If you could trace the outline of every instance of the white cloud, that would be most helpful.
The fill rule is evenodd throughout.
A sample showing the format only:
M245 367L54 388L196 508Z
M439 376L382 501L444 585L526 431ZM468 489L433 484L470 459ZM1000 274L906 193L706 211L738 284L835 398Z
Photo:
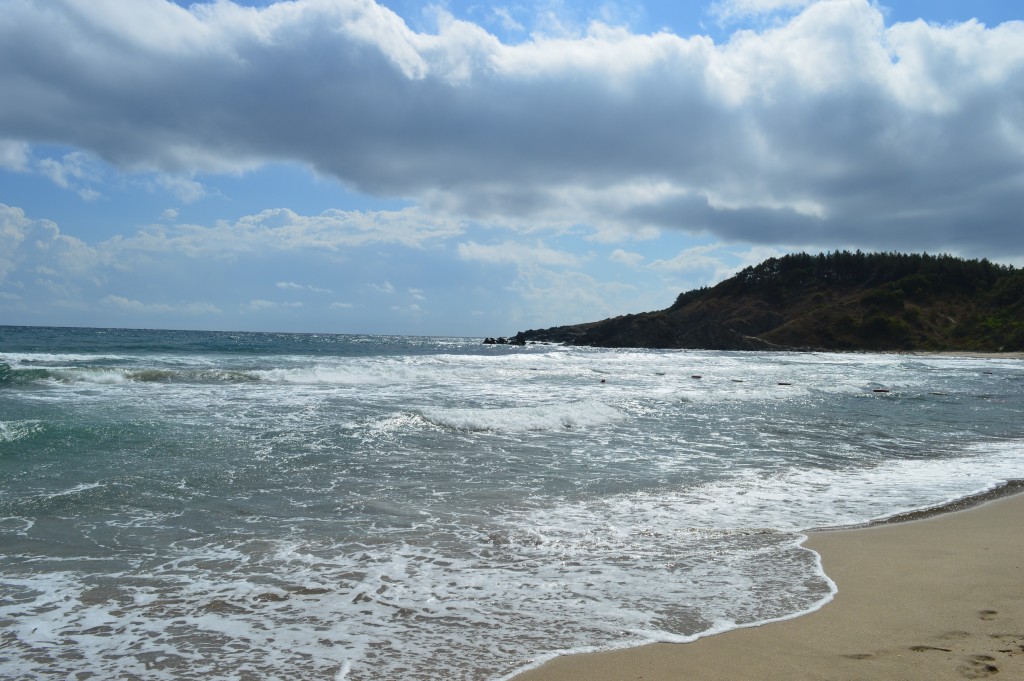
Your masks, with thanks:
M91 201L100 198L101 194L89 185L100 181L100 173L97 162L86 153L78 151L65 154L61 159L45 158L38 161L37 166L40 173L48 178L59 187L72 190L79 194L84 200Z
M299 275L308 274L311 263L332 267L317 277L331 276L338 263L365 246L397 245L397 253L420 250L427 243L459 230L443 221L414 220L415 211L380 214L330 212L317 216L302 216L288 210L273 210L208 227L183 224L153 224L133 233L118 235L90 243L65 233L52 221L30 219L21 208L0 204L0 283L7 288L30 286L37 279L62 299L82 295L103 299L102 291L115 296L106 301L106 306L128 306L115 286L116 282L153 280L168 276L175 286L192 286L203 280L218 281L231 267L247 267L258 259L267 268L281 261L302 263ZM282 277L273 282L278 291L319 296L334 294L332 288ZM390 281L369 285L349 279L349 286L361 286L390 295L399 290L407 291L413 301L426 300L424 290L403 282L400 290ZM249 309L296 307L301 304L258 300ZM137 311L159 311L136 300ZM264 282L251 281L250 286L265 286ZM294 265L288 264L281 272L289 272ZM169 312L176 304L162 309Z
M688 280L699 282L695 285L712 285L730 277L745 267L758 264L769 258L782 256L799 248L784 249L762 246L757 246L744 250L737 250L731 245L720 243L712 243L687 248L671 258L652 261L647 267L654 271L666 273L673 276L685 275Z
M181 224L171 226L153 225L110 245L120 250L142 253L177 252L194 257L234 257L242 254L312 250L333 252L372 244L399 244L420 249L427 242L460 234L463 228L456 222L442 218L432 218L413 208L399 211L366 212L330 210L315 216L304 216L287 209L269 209L231 221L219 221L212 226Z
M321 288L310 285L300 284L288 281L286 282L277 282L275 287L285 290L289 290L308 291L316 293L322 293L329 294L333 292L329 289Z
M175 304L153 303L145 303L138 300L116 295L108 295L101 302L125 312L151 314L171 314L202 315L220 314L221 310L217 306L210 303L181 303Z
M470 241L458 244L457 251L458 255L461 259L489 263L496 263L513 264L521 266L537 265L574 266L580 264L580 259L572 253L552 249L538 242L534 245L529 245L518 242L510 241L493 245L484 245Z
M24 171L28 169L29 161L29 145L23 141L4 139L0 139L0 169L5 169L15 171Z
M801 10L819 0L720 0L712 3L708 12L723 22L733 21L752 16L758 17L779 12L793 12Z
M506 31L514 31L518 32L525 31L525 26L514 18L507 7L495 7L490 10L492 14Z
M237 254L245 242L282 247L295 231L297 244L329 249L377 240L413 245L475 219L523 230L587 225L600 239L614 240L642 230L677 229L725 240L775 245L793 243L1019 254L1024 253L1024 120L1024 23L886 26L880 6L869 0L733 0L717 4L721 16L773 16L760 30L739 31L721 45L704 36L642 35L596 22L584 27L555 10L537 19L531 40L510 46L476 25L439 13L436 33L415 32L395 14L370 0L299 0L247 8L226 0L181 8L168 2L117 3L118 11L93 3L22 0L7 5L0 28L0 138L67 145L130 172L160 172L179 179L200 172L235 172L270 162L296 162L369 194L404 198L420 207L380 222L354 215L305 217L285 228L268 214L249 224L226 225L215 235L177 233L178 248L201 236L200 250L218 242ZM87 166L74 157L41 162L40 171L88 198L99 195ZM96 34L120 36L115 42L92 39ZM587 194L602 200L564 202Z
M738 259L738 263L733 268L727 268L726 272L721 275L721 279L726 278L747 267L759 264L770 258L780 258L788 252L793 252L799 250L795 248L786 249L766 246L755 246L743 251L732 251L731 255Z
M262 299L253 299L246 305L246 309L253 311L262 311L282 309L291 309L304 307L303 302L287 302L273 301Z
M206 189L202 184L196 181L185 177L168 175L162 173L157 175L153 181L155 186L170 193L183 203L188 204L193 203L206 196Z
M354 305L350 303L344 302L334 302L329 305L329 309L350 309L354 307Z
M512 290L520 295L525 304L523 308L514 307L509 310L509 322L518 326L542 327L569 323L590 321L665 305L665 301L637 300L637 286L614 281L610 282L601 281L587 274L575 271L555 270L542 267L533 267L520 270L519 276L511 285Z
M63 275L93 277L97 276L97 268L111 264L114 257L87 244L78 238L63 234L54 222L46 220L34 220L27 217L22 209L0 203L0 283L18 270L25 274L32 272L50 272Z
M628 252L622 249L615 249L609 256L610 261L625 265L631 267L638 267L645 257L641 254L633 252Z
M721 248L716 244L710 245L698 246L686 249L670 259L659 259L654 261L649 265L650 269L674 272L683 272L696 270L715 269L722 265L722 260L720 256L712 255Z
M29 231L33 226L33 221L28 218L22 209L0 203L0 244L4 248L0 248L0 253L13 253L25 240Z

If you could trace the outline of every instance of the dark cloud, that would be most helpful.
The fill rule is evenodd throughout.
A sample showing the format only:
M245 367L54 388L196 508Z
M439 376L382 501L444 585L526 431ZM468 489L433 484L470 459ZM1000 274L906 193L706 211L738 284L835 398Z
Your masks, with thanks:
M394 14L368 0L301 0L254 9L225 2L186 9L162 0L87 3L74 0L19 0L7 4L0 28L0 138L75 146L126 169L229 171L278 160L297 161L370 194L411 197L432 209L507 225L552 222L602 224L604 229L678 228L756 243L968 251L992 255L1024 255L1019 219L1024 188L1024 24L931 26L922 22L885 27L879 9L865 0L823 0L776 28L738 33L726 44L665 34L644 36L600 26L578 39L540 39L507 46L478 26L440 16L438 34L415 33Z

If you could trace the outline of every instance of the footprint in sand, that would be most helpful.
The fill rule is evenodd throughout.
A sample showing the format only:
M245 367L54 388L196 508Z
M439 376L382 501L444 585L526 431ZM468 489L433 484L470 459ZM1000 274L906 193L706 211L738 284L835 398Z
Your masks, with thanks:
M1009 646L1000 648L996 651L1005 654L1011 657L1024 653L1024 638L1016 634L991 634L990 638L998 642L1001 646Z
M998 674L999 670L997 666L992 664L996 659L987 655L973 655L968 658L966 663L959 668L960 673L962 678L971 679L975 679L986 678Z
M986 621L990 621L995 619L998 612L994 610L981 610L977 612L980 619Z

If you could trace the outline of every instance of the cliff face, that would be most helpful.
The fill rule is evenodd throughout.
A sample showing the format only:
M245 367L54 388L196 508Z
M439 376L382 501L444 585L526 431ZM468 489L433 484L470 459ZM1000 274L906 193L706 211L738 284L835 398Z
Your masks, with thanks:
M733 350L767 349L1024 351L1024 271L980 260L965 260L948 256L889 254L863 254L858 251L811 255L801 253L768 260L712 287L682 293L670 308L589 323L520 332L514 339L518 342L541 341L603 347L674 348Z

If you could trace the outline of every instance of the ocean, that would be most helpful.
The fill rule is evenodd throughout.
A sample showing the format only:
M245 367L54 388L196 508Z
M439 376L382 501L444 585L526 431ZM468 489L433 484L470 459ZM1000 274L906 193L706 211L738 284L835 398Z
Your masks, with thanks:
M560 653L634 646L653 641L690 641L702 635L797 615L823 606L836 590L814 554L799 545L808 529L858 524L948 502L1024 476L1024 364L1020 360L865 354L612 350L547 345L484 346L480 339L307 334L0 327L0 677L8 679L158 679L499 680Z

